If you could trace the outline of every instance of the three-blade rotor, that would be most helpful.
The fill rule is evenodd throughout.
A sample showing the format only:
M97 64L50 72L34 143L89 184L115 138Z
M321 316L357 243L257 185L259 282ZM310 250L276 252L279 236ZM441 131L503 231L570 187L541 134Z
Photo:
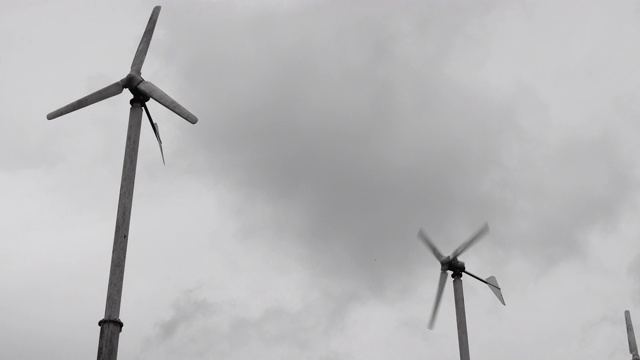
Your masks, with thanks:
M632 360L640 360L640 356L638 353L638 349L631 319L630 313L627 309L625 312L625 319L627 331L629 348L630 353L632 356Z
M464 273L469 275L478 280L488 285L493 292L502 304L505 305L504 299L502 295L501 290L495 277L493 276L483 279L467 271L463 262L459 261L457 258L477 242L490 231L487 223L466 241L459 246L451 255L444 257L423 229L419 230L418 235L419 239L430 249L432 253L441 264L441 271L437 289L435 302L429 323L429 329L433 329L437 313L446 283L448 271Z
M150 98L156 101L193 125L198 121L197 117L190 112L176 101L155 85L141 77L141 70L147 54L160 12L162 6L156 6L153 10L148 22L132 63L130 73L123 79L108 86L60 108L48 114L46 119L51 120L109 98L120 94L126 88L143 104ZM146 105L143 106L148 116L162 152L162 143L161 143L157 124L152 121Z

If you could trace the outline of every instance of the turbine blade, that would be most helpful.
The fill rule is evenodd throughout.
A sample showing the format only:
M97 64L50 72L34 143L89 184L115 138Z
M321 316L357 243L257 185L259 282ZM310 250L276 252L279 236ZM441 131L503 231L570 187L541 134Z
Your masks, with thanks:
M198 120L197 117L190 112L165 93L155 85L148 81L143 81L138 84L136 88L144 94L153 99L189 122L193 124L197 123Z
M140 76L141 74L141 69L147 54L150 43L159 15L162 6L156 6L153 10L148 22L137 50L133 60L131 68L131 72L132 72Z
M501 292L501 289L498 284L497 279L493 276L491 276L486 279L486 282L489 287L493 292L502 304L506 306L503 296Z
M422 227L419 231L418 236L425 244L431 251L436 258L437 258L441 263L444 258L444 257L437 248L427 235L423 230Z
M88 95L65 106L52 112L47 115L47 119L50 120L77 110L114 96L122 93L123 89L121 82L116 82L106 87Z
M153 128L159 145L160 150L163 163L163 165L166 165L164 156L163 151L162 142L160 138L159 132L159 128L157 123L152 123L154 124Z
M428 328L432 330L434 327L437 313L441 300L446 283L447 275L447 271L441 271L436 297L436 299L432 313L429 323Z
M631 320L630 313L627 309L625 312L625 318L627 330L628 340L629 346L629 350L632 355L638 355L638 350L635 336L632 323Z
M156 138L159 145L163 162L163 165L166 165L165 162L163 151L162 142L159 133L159 128L157 123L153 122L149 111L145 103L143 103L143 107L149 120L151 126Z
M487 223L485 223L481 229L465 242L458 247L450 256L452 258L458 257L460 255L474 244L485 235L489 232L489 228Z

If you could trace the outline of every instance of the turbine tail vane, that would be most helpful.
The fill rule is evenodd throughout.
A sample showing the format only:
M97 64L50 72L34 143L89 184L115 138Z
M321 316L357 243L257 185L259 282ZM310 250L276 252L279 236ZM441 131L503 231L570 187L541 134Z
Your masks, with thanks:
M640 358L638 354L638 350L636 340L630 315L630 313L627 309L625 312L625 318L628 338L629 348L629 350L632 355L632 359L634 360Z
M485 280L476 275L473 274L465 270L462 271L462 272L488 285L489 287L496 296L501 303L506 306L504 299L501 292L501 289L498 284L497 279L493 276L490 277Z
M489 287L493 292L501 303L506 306L503 296L501 292L501 289L498 284L497 280L495 276L491 276L486 279L486 282Z
M194 115L155 85L148 81L143 81L137 85L135 88L147 96L153 99L184 119L193 124L197 123L198 120L196 116Z
M434 327L437 313L441 300L446 283L447 277L447 271L441 271L437 291L436 298L429 323L428 328L432 330Z
M92 93L67 105L52 112L47 115L47 119L51 120L61 116L72 112L101 101L120 94L124 88L121 80L119 81Z
M146 57L153 34L159 15L162 6L155 6L150 17L137 50L133 60L131 68L131 72L136 74L140 76L142 66Z
M164 156L163 151L162 142L160 137L158 124L154 122L153 121L147 106L146 107L146 103L143 103L143 107L148 118L153 131L158 142L162 158L163 164L164 165L166 165Z

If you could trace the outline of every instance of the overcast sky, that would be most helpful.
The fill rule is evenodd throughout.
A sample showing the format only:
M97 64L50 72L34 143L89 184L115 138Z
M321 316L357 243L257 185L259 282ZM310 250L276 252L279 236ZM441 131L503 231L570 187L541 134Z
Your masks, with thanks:
M427 329L439 275L439 263L415 237L422 226L446 255L487 221L492 232L461 257L469 271L483 277L496 275L508 306L502 306L485 284L463 276L471 355L473 359L629 359L624 320L626 308L640 328L640 141L640 4L636 1L456 1L220 0L216 1L165 1L142 74L196 114L200 121L193 126L151 100L148 105L161 131L167 165L163 165L150 125L143 121L121 313L120 359L301 359L338 360L459 359L451 281L447 285L434 331ZM49 122L45 114L126 76L155 1L55 2L9 0L0 4L0 184L2 188L0 241L0 356L4 359L94 359L103 316L130 99L129 92Z

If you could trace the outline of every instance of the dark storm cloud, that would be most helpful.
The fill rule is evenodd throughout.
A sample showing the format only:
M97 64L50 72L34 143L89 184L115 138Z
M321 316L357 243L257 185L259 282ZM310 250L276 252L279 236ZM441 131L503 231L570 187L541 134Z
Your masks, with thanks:
M461 48L477 57L477 63L486 62L484 45L490 36L483 20L492 10L488 7L459 7L460 3L379 2L363 4L334 2L310 3L256 11L224 5L204 5L188 14L189 24L171 23L168 33L180 38L192 37L191 43L179 45L194 57L182 58L179 52L166 53L168 61L180 66L185 96L200 115L198 137L204 154L194 166L208 168L206 174L237 188L249 204L254 197L267 198L277 211L301 213L305 224L288 224L301 234L298 245L308 265L339 277L351 278L373 289L383 289L399 276L404 276L417 261L432 261L414 237L423 224L447 253L487 219L493 229L491 241L532 257L532 261L554 261L578 249L582 236L592 225L614 218L623 206L632 179L625 156L616 147L616 130L606 129L602 136L590 137L564 132L553 135L554 123L543 96L524 84L507 95L494 94L479 80L460 81L453 59ZM272 244L288 248L293 244Z

